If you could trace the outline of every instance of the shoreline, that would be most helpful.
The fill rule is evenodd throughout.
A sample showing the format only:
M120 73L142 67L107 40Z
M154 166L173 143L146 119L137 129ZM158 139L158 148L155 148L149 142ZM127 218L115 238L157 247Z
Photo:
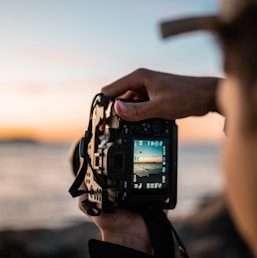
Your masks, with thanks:
M208 200L204 200L195 212L187 217L180 220L175 220L172 222L176 230L186 247L190 257L204 258L208 257L215 258L223 258L230 257L237 258L241 257L248 258L252 258L250 251L241 238L236 229L228 211L224 195L221 194ZM28 257L33 258L42 257L39 255L44 255L44 258L89 258L88 247L87 243L89 239L100 239L100 233L96 226L91 221L87 222L85 222L75 224L71 226L58 229L42 229L38 228L25 230L10 230L0 231L0 257L15 257L11 254L19 254L19 257Z

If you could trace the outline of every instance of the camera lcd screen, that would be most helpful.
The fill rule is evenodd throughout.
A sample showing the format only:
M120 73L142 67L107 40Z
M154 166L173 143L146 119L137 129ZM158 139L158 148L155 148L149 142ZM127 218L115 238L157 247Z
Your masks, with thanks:
M137 191L144 190L142 191L148 190L153 191L151 190L163 189L167 187L167 178L168 166L167 162L168 154L168 147L169 141L166 139L133 139L133 175L132 173L133 178L132 181L133 189Z

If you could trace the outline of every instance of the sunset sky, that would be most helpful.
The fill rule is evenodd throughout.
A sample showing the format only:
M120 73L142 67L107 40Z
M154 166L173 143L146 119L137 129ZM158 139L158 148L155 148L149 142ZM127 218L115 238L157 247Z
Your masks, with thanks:
M0 0L0 138L21 137L29 137L46 141L71 141L81 136L87 125L90 105L94 95L100 91L101 87L141 67L167 72L200 76L205 75L222 76L221 55L219 49L213 36L202 33L183 35L167 40L161 39L159 29L160 21L195 14L217 13L219 0L82 0ZM221 138L224 119L217 115L209 115L203 118L191 118L178 121L180 140L215 140Z

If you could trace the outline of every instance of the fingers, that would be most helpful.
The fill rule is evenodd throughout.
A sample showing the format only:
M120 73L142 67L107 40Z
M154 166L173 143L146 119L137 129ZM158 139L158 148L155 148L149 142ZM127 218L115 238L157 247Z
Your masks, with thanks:
M127 121L134 122L143 120L151 118L166 118L161 116L167 114L160 112L159 112L158 116L157 113L158 109L153 109L155 106L152 101L138 102L136 103L130 102L116 101L114 106L115 108L116 113L123 119Z
M102 88L101 92L106 95L117 97L121 96L125 94L129 91L136 92L141 95L147 95L145 89L145 80L149 75L150 71L146 69L142 68L140 68L124 77L118 80L113 83Z
M109 85L102 88L101 92L106 95L109 95L115 97L125 98L133 100L141 100L146 102L138 103L134 103L118 101L115 102L115 110L120 117L127 121L138 121L153 117L154 113L151 111L153 104L149 101L145 101L145 100L149 100L149 78L152 77L155 72L144 68L140 68L124 77Z
M118 115L123 119L127 121L137 121L145 119L141 116L145 115L141 113L142 108L142 104L140 103L131 103L120 101L116 101L115 104L115 109Z

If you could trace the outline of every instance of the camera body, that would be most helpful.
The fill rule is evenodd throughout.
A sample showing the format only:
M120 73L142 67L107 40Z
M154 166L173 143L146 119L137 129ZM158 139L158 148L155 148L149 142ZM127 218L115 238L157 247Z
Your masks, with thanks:
M99 94L92 106L91 124L92 130L90 137L86 136L80 141L80 156L89 163L84 179L85 184L88 190L88 201L96 209L107 213L114 212L116 208L139 209L170 209L174 208L176 204L177 188L177 127L174 120L154 119L150 119L137 122L129 122L122 119L117 115L114 109L114 104L116 100L110 97ZM132 101L119 99L119 101Z

